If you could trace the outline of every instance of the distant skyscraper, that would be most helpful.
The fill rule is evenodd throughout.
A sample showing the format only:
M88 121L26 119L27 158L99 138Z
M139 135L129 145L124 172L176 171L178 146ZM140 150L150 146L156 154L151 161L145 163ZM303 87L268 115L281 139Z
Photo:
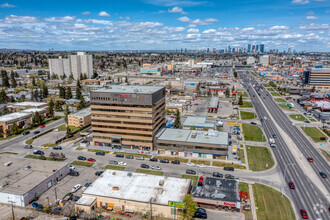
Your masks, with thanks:
M185 48L185 53L187 53L187 48Z
M252 45L252 49L251 52L255 52L255 45Z
M235 53L235 48L234 49L233 47L232 52Z
M291 48L288 48L288 53L291 53Z
M228 46L228 53L231 53L231 48L232 47Z
M216 48L213 48L213 52L214 54L217 53Z
M251 51L251 44L248 44L247 53L250 53Z
M256 48L256 52L259 52L259 45L257 43Z
M263 53L265 52L264 48L264 44L260 44L260 52Z
M208 49L207 47L207 53L211 52L210 51L209 47Z

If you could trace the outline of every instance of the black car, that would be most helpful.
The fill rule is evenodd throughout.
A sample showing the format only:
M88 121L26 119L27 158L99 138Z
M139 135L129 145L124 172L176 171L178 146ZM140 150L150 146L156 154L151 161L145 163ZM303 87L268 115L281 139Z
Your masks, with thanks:
M131 155L126 155L125 158L128 159L133 159L135 157Z
M80 160L86 160L86 157L80 156L78 156L77 159Z
M26 135L30 133L30 131L27 131L23 132L23 135Z
M96 172L95 173L96 176L101 176L103 172L104 171L98 171Z
M225 177L227 179L235 179L235 177L234 176L230 174L226 174Z
M32 149L34 147L31 145L25 145L24 148L27 149Z
M39 134L41 132L39 131L34 131L33 134Z
M55 150L62 150L62 147L60 146L56 146L52 148Z
M153 162L157 162L159 160L156 158L150 158L149 161Z
M44 153L44 152L40 150L36 150L32 153L38 155L43 155Z
M213 177L216 177L223 178L223 174L222 174L218 172L213 172Z
M169 160L167 159L164 159L160 160L160 163L169 163Z
M189 169L187 169L186 172L186 174L189 174L196 175L196 171Z
M322 178L327 178L327 174L325 172L321 172L318 174L320 174Z
M71 200L72 198L72 201L77 201L81 198L78 196L72 196Z
M250 122L250 124L254 125L258 125L257 124L256 122Z
M207 214L205 210L205 212L199 211L197 210L194 216L196 218L208 219L207 218Z
M124 154L116 154L116 158L117 157L123 158L124 156Z
M68 173L68 175L73 176L79 176L79 172L73 170L69 170L71 171Z
M87 188L91 185L93 184L91 183L86 183L84 186Z
M141 164L141 168L149 169L149 165L145 164Z
M234 171L234 167L224 167L224 170L229 171Z
M180 164L180 161L178 160L173 160L175 161L171 161L171 164Z
M306 120L306 121L303 122L307 123L312 123L310 121Z
M105 152L103 151L99 151L94 154L104 156L105 154Z

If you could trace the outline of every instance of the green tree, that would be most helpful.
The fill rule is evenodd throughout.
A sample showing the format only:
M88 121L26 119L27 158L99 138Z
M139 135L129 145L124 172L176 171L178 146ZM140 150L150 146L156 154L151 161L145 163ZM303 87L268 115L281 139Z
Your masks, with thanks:
M70 113L70 111L67 105L66 108L66 109L64 113L65 115L65 123L68 124L68 117Z
M226 97L229 97L230 93L230 88L229 90L228 86L225 92Z
M57 100L55 102L55 111L62 111L63 110L62 107L61 103Z
M37 111L33 114L32 121L33 126L38 126L42 123L42 119L39 113Z
M76 98L79 99L82 97L81 89L78 87L77 86L76 93Z
M74 77L72 73L69 75L69 79L72 79L73 81Z
M8 102L14 103L15 102L15 98L12 96L10 96L10 101Z
M13 71L11 71L11 86L12 88L16 88L17 87L17 83L15 77L15 75Z
M314 85L312 89L313 94L316 90L316 86Z
M97 72L94 72L92 76L92 79L94 79L98 77L98 76ZM86 77L87 79L87 76Z
M9 113L9 108L8 110L7 106L4 106L2 111L2 115L5 115Z
M47 72L47 77L49 81L51 79L50 72Z
M72 133L72 131L68 125L66 123L66 137L69 138L73 136Z
M177 129L182 128L180 114L180 112L177 108L176 112L176 116L174 124L174 128L179 128Z
M233 84L232 91L235 91L235 86Z
M238 104L241 105L243 105L243 100L242 93L239 98Z
M64 87L60 86L59 87L59 94L60 98L61 98L65 99L66 95L66 91Z
M72 92L70 87L67 87L66 90L65 99L71 99L72 97Z
M238 71L234 70L234 77L237 78L237 72Z
M79 78L77 81L77 85L76 85L78 89L79 87L81 90L81 84Z
M56 77L55 73L52 73L51 78L52 79L54 79L52 80L56 79Z
M32 79L32 85L35 86L36 86L36 82L34 76Z
M197 202L194 201L192 196L190 194L186 194L183 201L184 202L186 203L186 209L182 212L181 217L185 220L189 220L193 219L194 216L197 210Z
M1 104L7 102L7 98L8 98L6 93L4 89L2 89L0 93L0 102Z
M55 105L53 100L52 97L49 103L49 116L50 118L54 118L54 111Z
M86 104L85 100L83 96L81 96L80 101L77 107L77 110L80 110L86 108Z
M13 125L11 129L11 134L18 134L19 130L18 131L18 127L16 123L13 123Z
M19 100L20 102L24 102L26 100L26 96L23 94L22 94Z
M199 95L201 92L200 87L200 83L198 83L196 87L196 93Z
M45 84L43 87L42 94L45 99L49 94L48 89L48 88Z

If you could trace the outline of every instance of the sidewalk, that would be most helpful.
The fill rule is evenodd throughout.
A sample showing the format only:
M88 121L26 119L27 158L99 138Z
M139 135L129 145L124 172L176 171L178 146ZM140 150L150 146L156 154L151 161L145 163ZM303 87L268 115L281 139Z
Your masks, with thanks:
M249 187L249 192L251 205L251 209L253 217L254 220L257 220L256 209L257 207L255 205L254 197L253 193L252 184L249 183L248 185Z

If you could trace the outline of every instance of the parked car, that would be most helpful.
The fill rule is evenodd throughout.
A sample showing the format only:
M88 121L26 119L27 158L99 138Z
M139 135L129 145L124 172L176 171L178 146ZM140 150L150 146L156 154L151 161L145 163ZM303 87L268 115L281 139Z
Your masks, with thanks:
M123 158L124 156L124 154L116 154L116 158L117 157Z
M82 189L82 193L83 192L93 183L86 183ZM104 172L102 171L97 171L100 172Z
M180 164L180 161L178 160L173 160L175 161L171 161L171 164Z
M224 167L224 170L229 171L234 171L234 167Z
M41 132L39 131L34 131L33 134L39 134Z
M99 155L100 155L104 156L105 154L105 152L103 151L99 151L94 154Z
M303 122L307 123L312 123L310 121L306 120L306 121Z
M34 153L32 154L39 155L44 155L44 152L40 150L36 150L32 152Z
M140 168L141 167L142 168L149 169L149 165L145 164L141 164Z
M158 160L159 159L153 157L148 160L152 162L157 162Z
M78 191L81 187L81 184L78 184L76 185L72 188L70 192L74 193Z
M48 149L50 147L46 146L42 146L41 149Z
M273 134L273 138L277 138L277 135L275 134Z
M309 157L306 159L310 162L313 162L313 158Z
M222 174L218 172L213 172L213 177L216 177L223 178L223 174Z
M122 161L118 163L118 165L125 166L127 165L127 163Z
M62 150L62 147L60 146L56 146L52 148L55 150Z
M83 161L87 159L85 158L87 157L79 156L76 158L79 160L83 160Z
M293 182L289 182L288 184L289 184L290 189L295 189L295 186Z
M69 170L74 170L76 168L72 165L71 164L69 168L71 169Z
M197 167L204 168L207 166L203 164L198 164Z
M319 174L320 174L322 178L327 178L327 174L326 173L321 171Z
M135 157L131 155L126 155L125 158L128 159L133 159Z
M118 162L113 160L111 160L110 159L109 164L115 165L118 165Z
M186 174L189 174L196 175L196 171L189 169L187 169L186 172Z
M225 174L225 178L228 179L235 179L235 177L233 175L229 174Z
M26 135L30 133L30 131L27 131L23 132L23 135Z
M79 176L79 172L73 170L69 170L71 171L68 173L68 175L73 176Z
M250 124L254 125L258 125L257 124L256 122L250 122Z
M195 164L191 162L187 163L187 166L194 166Z
M136 160L144 160L144 157L140 156L141 157L136 157Z
M31 145L25 145L24 148L27 149L32 149L34 147Z
M96 171L95 174L97 176L101 176L104 171Z
M88 158L87 161L92 162L96 162L96 160L92 158Z
M73 195L71 199L73 200L71 201L77 201L81 198L78 196Z
M252 210L251 209L251 206L249 205L245 205L244 207L243 205L243 210L248 211Z
M169 160L167 159L164 159L160 160L160 163L169 163Z
M161 170L161 167L158 165L153 165L151 168L151 169L156 170Z
M207 219L207 214L205 210L205 212L197 210L194 216L194 218L198 218Z
M44 128L46 126L44 124L40 126L40 128Z
M308 215L306 211L307 210L301 209L300 208L300 212L303 219L308 219Z

